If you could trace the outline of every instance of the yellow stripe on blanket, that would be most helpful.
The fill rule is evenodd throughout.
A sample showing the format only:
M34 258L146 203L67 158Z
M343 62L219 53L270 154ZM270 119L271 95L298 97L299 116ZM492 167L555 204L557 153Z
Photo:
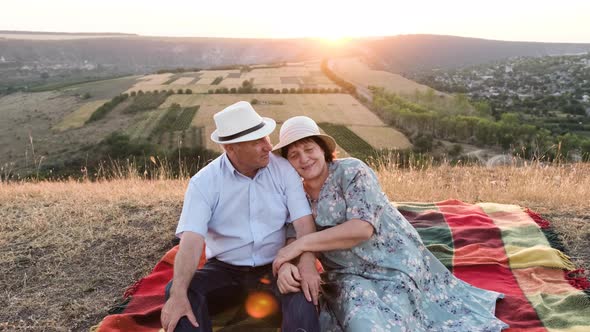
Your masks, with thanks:
M481 202L476 204L476 205L481 207L486 213L505 212L522 212L522 207L521 207L517 205L508 204L504 204L485 202Z
M573 293L561 295L553 295L540 293L527 295L527 298L533 306L540 318L542 316L543 326L549 330L554 331L560 329L564 329L567 331L576 331L574 330L569 330L573 327L584 326L587 332L590 325L590 301L583 291L578 291Z
M495 225L501 228L510 227L538 226L534 221L520 206L503 204L489 203L478 203L477 205L481 207L484 212L492 219Z
M567 328L564 329L548 328L547 327L547 331L552 332L588 332L588 326L574 326Z
M560 251L549 247L538 245L526 248L516 246L506 245L505 247L511 269L526 268L537 266L570 270L574 270L575 266L571 261L568 256L564 254Z

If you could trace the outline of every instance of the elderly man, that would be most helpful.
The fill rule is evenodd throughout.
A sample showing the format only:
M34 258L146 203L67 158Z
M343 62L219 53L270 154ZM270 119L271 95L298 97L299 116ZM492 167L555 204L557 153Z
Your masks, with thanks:
M214 115L216 130L211 134L211 139L222 146L225 152L191 178L186 194L176 234L181 239L175 262L173 279L167 288L167 300L163 308L161 318L162 325L166 331L213 331L209 314L219 309L220 304L229 304L241 294L262 289L270 282L270 293L282 304L282 331L320 331L316 309L320 278L314 264L316 258L310 253L302 254L296 269L293 265L278 273L289 276L289 287L298 286L302 291L280 294L275 279L272 275L272 263L278 251L285 245L286 225L292 223L298 237L316 230L300 178L287 161L271 153L272 147L268 137L276 125L274 120L260 117L249 103L242 101L230 106ZM205 242L207 262L202 269L196 270ZM281 286L281 293L286 293Z

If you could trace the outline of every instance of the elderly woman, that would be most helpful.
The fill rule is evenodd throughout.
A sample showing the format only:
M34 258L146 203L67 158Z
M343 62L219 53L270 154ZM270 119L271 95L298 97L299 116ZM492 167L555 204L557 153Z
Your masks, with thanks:
M502 294L474 287L454 277L423 244L417 232L389 201L372 170L361 161L353 158L334 159L335 141L331 136L321 134L315 122L308 117L298 116L285 121L280 131L280 142L275 147L291 164L301 176L315 219L318 231L299 238L282 249L273 263L274 271L288 271L280 267L304 252L316 252L324 268L322 295L324 300L319 317L323 331L500 331L508 326L494 316L495 304ZM283 286L283 290L296 287L297 281L290 278L291 285Z

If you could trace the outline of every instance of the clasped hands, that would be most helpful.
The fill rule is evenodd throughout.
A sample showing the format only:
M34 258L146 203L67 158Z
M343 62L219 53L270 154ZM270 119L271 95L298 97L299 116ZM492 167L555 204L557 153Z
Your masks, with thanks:
M302 251L302 241L296 240L280 249L273 263L273 274L277 276L277 284L279 291L283 294L294 292L302 291L307 300L314 303L317 307L321 281L320 275L315 264L316 259L314 254L309 252ZM296 258L300 257L296 266L292 261Z

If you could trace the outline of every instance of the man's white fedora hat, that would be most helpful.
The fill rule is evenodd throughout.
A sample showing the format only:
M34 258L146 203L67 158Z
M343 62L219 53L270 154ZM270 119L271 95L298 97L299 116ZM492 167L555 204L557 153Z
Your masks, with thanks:
M279 142L273 149L273 151L280 149L303 138L314 136L316 136L324 141L329 149L328 153L332 153L336 147L336 142L331 136L320 133L320 129L313 119L306 116L295 116L285 121L281 127L279 137Z
M269 135L276 128L276 122L272 119L259 116L251 104L245 101L240 101L227 107L214 115L214 120L216 125L216 129L211 135L211 140L220 144L228 144L256 140Z

